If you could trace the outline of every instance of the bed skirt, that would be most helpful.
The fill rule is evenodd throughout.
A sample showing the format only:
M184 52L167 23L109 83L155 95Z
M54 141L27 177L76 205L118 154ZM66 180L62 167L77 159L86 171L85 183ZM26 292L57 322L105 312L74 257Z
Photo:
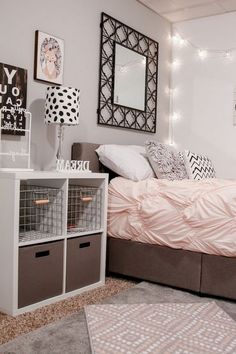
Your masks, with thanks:
M202 294L206 294L228 298L236 300L236 258L210 255L185 250L168 248L170 247L154 245L108 237L107 250L107 271L109 272L137 278L192 291Z

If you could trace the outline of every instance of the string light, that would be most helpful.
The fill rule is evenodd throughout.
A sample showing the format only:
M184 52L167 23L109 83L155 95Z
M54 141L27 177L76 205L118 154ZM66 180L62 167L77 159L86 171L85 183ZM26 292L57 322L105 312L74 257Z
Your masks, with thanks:
M209 54L212 54L217 55L226 59L232 60L233 58L232 52L235 51L236 51L236 47L226 49L226 50L215 49L211 49L207 48L204 49L194 44L194 43L187 39L184 39L177 31L171 38L173 44L178 46L181 47L188 45L195 49L196 50L199 57L203 60L207 58Z
M175 121L176 121L180 120L181 116L179 112L173 112L172 116L172 120Z
M187 41L181 37L177 32L176 34L171 37L173 38L171 38L173 43L178 46L182 47L186 45L187 43Z
M208 54L207 50L201 49L199 49L198 52L198 56L199 56L201 60L203 60L207 58Z
M172 63L171 62L171 67L173 70L177 70L181 65L181 61L178 59L174 59Z
M196 51L199 58L203 61L209 56L214 56L225 59L228 62L233 61L234 57L233 52L236 51L236 47L223 50L221 49L216 49L202 48L196 45L189 40L183 38L180 34L176 32L171 38L173 45L180 47L186 46L190 46ZM174 147L177 146L174 140L174 122L178 121L181 117L180 113L173 111L173 99L178 93L178 89L169 87L166 91L170 98L170 107L169 130L169 138L167 142L165 142ZM170 65L173 71L180 67L182 63L178 58L175 58Z

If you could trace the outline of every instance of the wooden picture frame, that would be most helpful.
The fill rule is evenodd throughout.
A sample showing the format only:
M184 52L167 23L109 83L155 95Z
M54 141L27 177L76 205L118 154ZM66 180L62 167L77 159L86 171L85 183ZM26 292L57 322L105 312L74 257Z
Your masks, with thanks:
M39 81L61 85L63 84L64 58L64 40L61 39L49 34L37 30L35 33L35 44L34 67L34 79Z

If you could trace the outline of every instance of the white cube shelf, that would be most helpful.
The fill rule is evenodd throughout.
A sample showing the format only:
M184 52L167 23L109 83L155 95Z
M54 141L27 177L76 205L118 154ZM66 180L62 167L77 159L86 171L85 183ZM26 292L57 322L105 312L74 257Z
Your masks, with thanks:
M0 172L0 263L0 311L14 316L63 299L100 286L105 283L105 271L108 175L103 173L77 172L43 172L39 171L27 172ZM48 280L45 269L50 268L50 256L55 266L55 273L60 273L61 278L55 279L55 289L50 279L54 279L53 268L48 273ZM74 251L72 245L78 246L78 253ZM40 291L45 286L45 292ZM86 268L90 270L86 274ZM97 268L93 270L90 266ZM72 285L68 285L69 280ZM40 273L44 272L45 276Z

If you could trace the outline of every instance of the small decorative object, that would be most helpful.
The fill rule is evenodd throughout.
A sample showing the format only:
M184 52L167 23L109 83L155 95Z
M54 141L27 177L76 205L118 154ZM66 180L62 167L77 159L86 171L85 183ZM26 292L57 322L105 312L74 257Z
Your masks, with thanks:
M25 135L25 116L24 112L26 109L27 85L27 70L22 68L17 67L6 64L0 63L0 109L6 108L7 110L5 112L4 117L1 117L4 121L0 124L4 126L4 128L1 132L2 134L19 135ZM7 129L8 124L11 128L13 126L18 129Z
M80 94L80 90L75 88L59 86L53 86L47 87L46 93L45 116L45 124L58 124L58 134L59 142L57 154L57 160L62 160L62 152L63 128L64 125L79 125L79 110L80 100L79 102Z
M67 160L59 159L61 160L57 160L57 163L56 170L59 171L81 172L91 172L89 169L89 161L75 160Z
M31 113L22 108L18 107L14 107L8 108L4 106L4 107L0 109L0 166L0 170L16 170L27 171L31 170L30 167L30 153L31 131ZM20 135L25 135L18 141L6 141L1 139L3 131L13 132L10 134L15 134L20 133ZM17 124L17 120L12 121L11 117L17 118L18 114L22 115L24 119L24 128L23 128Z
M63 83L63 75L64 53L64 40L55 37L51 35L37 30L35 33L35 50L34 73L34 79L60 85Z

